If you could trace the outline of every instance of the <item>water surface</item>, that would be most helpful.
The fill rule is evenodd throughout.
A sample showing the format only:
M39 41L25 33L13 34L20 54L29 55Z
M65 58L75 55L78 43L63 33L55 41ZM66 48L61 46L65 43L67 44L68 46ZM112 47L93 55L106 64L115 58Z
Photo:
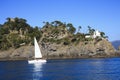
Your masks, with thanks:
M58 60L48 60L48 62L43 64L42 63L32 64L28 64L27 61L6 61L0 62L0 80L120 80L120 58L100 58L98 59L76 59Z

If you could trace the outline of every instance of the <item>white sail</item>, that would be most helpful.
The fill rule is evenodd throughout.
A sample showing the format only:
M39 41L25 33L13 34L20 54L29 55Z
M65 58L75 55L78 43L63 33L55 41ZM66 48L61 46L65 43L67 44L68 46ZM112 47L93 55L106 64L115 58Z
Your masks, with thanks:
M38 44L36 38L34 38L34 42L35 50L35 58L42 58L42 55Z

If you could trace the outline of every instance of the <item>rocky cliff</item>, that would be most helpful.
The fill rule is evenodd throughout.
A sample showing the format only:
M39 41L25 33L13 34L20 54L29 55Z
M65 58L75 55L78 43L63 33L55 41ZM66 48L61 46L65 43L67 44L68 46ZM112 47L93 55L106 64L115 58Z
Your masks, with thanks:
M44 42L44 47L42 47L42 53L45 53L43 54L48 56L45 56L49 59L58 58L77 58L92 57L106 57L115 56L115 52L113 47L110 42L109 42L106 40L102 40L98 42L94 41L84 42L80 42L76 45L77 44L72 44L65 46L67 45L63 45L59 44L61 45L53 44L45 44Z
M39 44L40 47L44 58L50 59L54 59L69 58L81 58L96 57L111 57L116 55L113 47L110 42L109 42L106 40L102 40L97 42L95 41L84 42L80 42L76 45L77 44L65 45L59 44L59 45L55 43L51 44L52 43L45 43ZM34 46L23 46L17 49L10 49L7 51L0 52L0 58L3 59L30 59L34 57Z

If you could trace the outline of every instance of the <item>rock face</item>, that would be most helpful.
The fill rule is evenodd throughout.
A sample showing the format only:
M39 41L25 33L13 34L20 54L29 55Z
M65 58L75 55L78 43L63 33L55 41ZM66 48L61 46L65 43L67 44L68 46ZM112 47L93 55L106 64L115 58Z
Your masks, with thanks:
M91 57L106 57L111 56L115 54L115 51L113 47L109 41L108 43L108 41L104 39L98 42L93 41L87 42L80 42L80 43L76 45L72 44L74 45L67 45L69 46L64 45L48 44L44 44L44 47L42 47L42 53L45 53L43 54L48 56L45 56L49 59L58 58L76 58Z
M22 47L21 47L13 51L9 57L12 58L30 58L34 56L33 52L34 54L34 47L32 46L24 46Z
M44 58L51 59L56 59L60 58L58 59L65 58L77 58L92 57L106 57L113 56L115 55L115 51L113 47L110 42L106 41L108 40L103 39L103 40L96 42L97 41L82 42L78 42L80 43L76 45L74 44L68 45L58 44L60 45L53 43L54 44L50 43L44 43L40 44L40 47ZM17 49L11 49L7 51L1 52L0 53L0 58L2 59L6 58L4 59L26 59L33 58L34 56L34 46L24 46L22 47L21 47Z
M28 59L33 57L34 56L33 51L34 53L34 47L32 46L24 46L22 47L21 47L17 49L10 49L7 51L1 51L0 54L0 59L6 60L13 59L14 60L15 59L19 60L20 59Z

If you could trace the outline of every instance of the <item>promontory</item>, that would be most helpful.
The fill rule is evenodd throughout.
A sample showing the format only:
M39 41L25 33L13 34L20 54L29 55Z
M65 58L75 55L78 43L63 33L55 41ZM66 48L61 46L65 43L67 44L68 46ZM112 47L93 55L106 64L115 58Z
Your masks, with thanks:
M118 55L115 51L114 47L112 45L108 40L107 38L109 38L104 34L106 33L94 29L89 26L88 27L88 32L86 33L82 33L81 30L82 27L80 25L77 30L72 23L68 23L62 22L57 20L52 22L43 22L44 25L42 27L34 26L30 26L25 19L16 17L14 18L7 18L7 20L4 24L0 24L0 60L13 60L30 59L34 57L34 49L33 38L36 37L40 47L43 57L43 58L50 59L56 59L79 58L90 58L95 57L93 58L100 57L113 57Z

